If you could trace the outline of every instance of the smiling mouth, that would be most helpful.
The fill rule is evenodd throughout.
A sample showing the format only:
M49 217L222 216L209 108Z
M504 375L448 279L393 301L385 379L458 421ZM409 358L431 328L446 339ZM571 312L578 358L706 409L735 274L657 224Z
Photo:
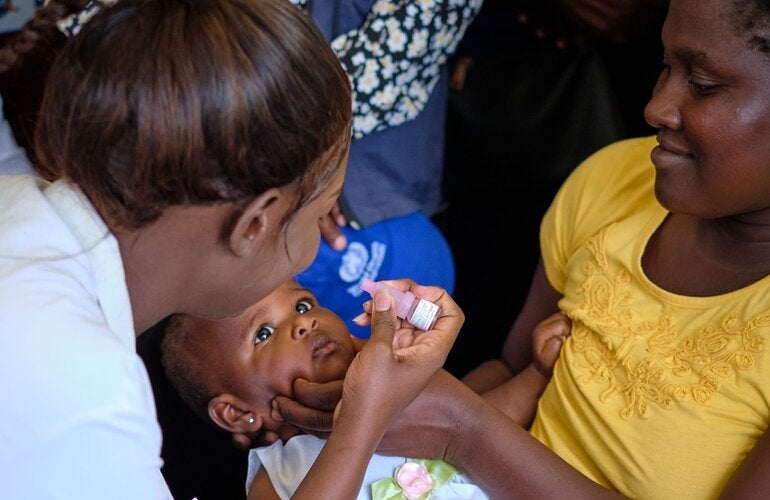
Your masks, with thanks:
M657 137L658 147L663 151L670 154L687 157L693 157L692 153L686 148L679 145L673 143L664 137L659 133Z

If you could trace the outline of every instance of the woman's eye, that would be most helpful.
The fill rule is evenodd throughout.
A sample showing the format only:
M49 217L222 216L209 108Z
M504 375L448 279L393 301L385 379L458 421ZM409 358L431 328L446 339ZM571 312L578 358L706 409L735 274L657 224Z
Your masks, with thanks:
M713 92L717 87L716 85L705 84L699 83L691 78L688 80L688 84L692 90L693 93L697 95L707 95Z
M268 325L264 325L259 327L255 333L254 338L254 345L258 344L270 338L275 331L275 327Z
M301 314L308 312L313 309L313 305L312 302L306 299L303 299L298 301L295 308L298 313Z

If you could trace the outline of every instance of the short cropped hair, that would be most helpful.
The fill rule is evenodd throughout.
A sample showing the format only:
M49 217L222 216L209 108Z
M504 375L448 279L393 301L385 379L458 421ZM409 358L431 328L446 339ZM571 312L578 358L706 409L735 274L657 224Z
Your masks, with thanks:
M181 314L176 314L170 318L166 325L161 344L161 362L165 375L179 396L195 414L203 420L214 425L208 415L208 402L217 395L212 379L216 371L215 360L205 359L197 350L195 336L190 334L189 324L191 317Z

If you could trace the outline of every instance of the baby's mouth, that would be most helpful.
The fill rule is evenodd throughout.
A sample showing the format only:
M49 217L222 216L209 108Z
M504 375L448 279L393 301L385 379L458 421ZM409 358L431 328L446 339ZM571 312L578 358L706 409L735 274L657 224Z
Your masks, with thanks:
M337 351L337 344L333 341L327 337L323 336L317 336L313 343L312 349L312 353L313 357L317 357L330 355Z

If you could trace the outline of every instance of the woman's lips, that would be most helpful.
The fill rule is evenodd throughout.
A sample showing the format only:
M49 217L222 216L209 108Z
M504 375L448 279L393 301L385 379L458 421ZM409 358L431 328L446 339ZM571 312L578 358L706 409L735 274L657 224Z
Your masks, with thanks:
M669 139L661 134L658 134L657 141L659 145L656 149L659 148L665 152L673 155L690 157L693 156L689 149L683 145L679 144Z
M654 165L659 168L667 166L671 166L692 160L694 156L688 148L660 136L658 134L658 145L651 151L651 159Z

